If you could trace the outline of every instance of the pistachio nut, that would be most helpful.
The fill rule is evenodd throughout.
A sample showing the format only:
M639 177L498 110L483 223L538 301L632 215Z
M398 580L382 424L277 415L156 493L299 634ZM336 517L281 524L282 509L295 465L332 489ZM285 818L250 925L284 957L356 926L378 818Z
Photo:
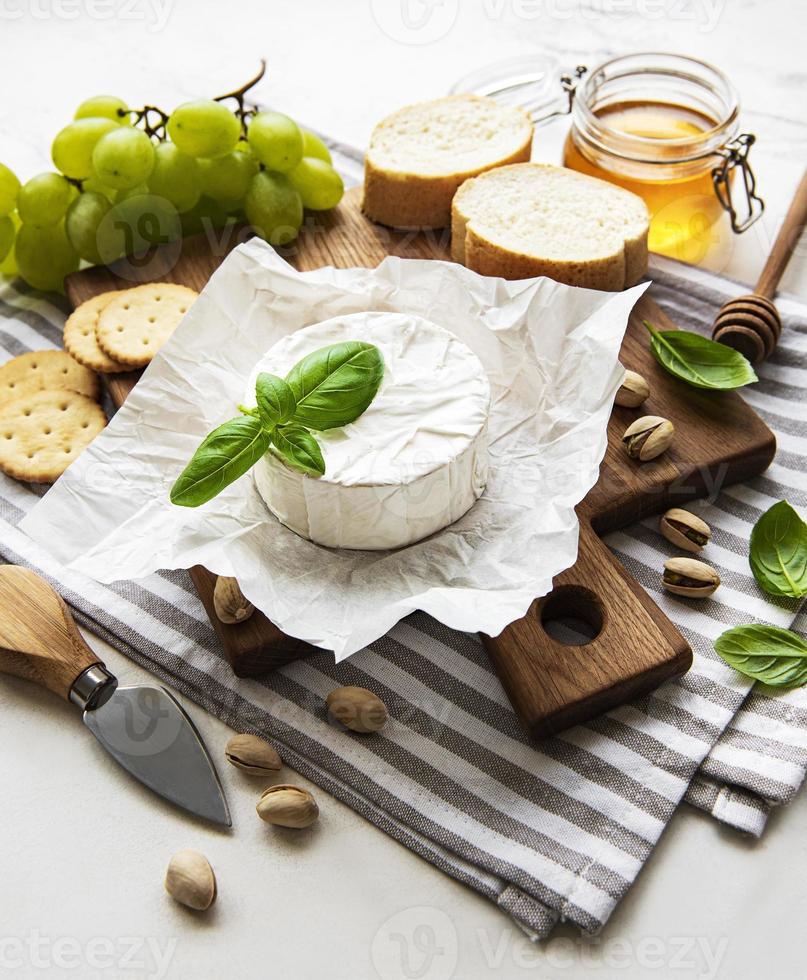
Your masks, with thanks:
M374 693L364 688L353 686L345 686L330 692L325 701L330 714L352 731L363 734L377 732L386 724L388 713L386 706Z
M711 536L711 529L703 520L688 511L678 508L671 508L660 517L659 524L660 533L669 541L683 550L695 553L701 551L709 541Z
M684 557L674 557L665 562L662 582L665 588L674 594L696 598L709 596L714 593L720 584L720 578L716 571L707 564L698 560Z
M250 617L254 611L254 606L244 596L236 579L232 577L219 576L215 584L213 601L216 614L220 621L229 624L242 622Z
M196 850L186 849L174 854L169 864L165 878L165 889L174 900L192 909L205 910L213 904L217 893L217 885L213 870L206 858Z
M319 813L318 807L312 794L302 788L286 784L279 784L267 788L262 795L256 807L258 815L262 820L273 825L294 828L306 828L317 820Z
M649 385L643 376L636 372L626 369L626 374L621 386L618 390L615 399L615 404L626 407L638 407L649 397L650 391Z
M622 441L629 456L644 462L655 458L665 451L671 443L674 435L674 426L669 420L656 416L644 416L631 424L625 431Z
M266 775L279 771L282 767L282 761L277 751L269 744L261 738L248 734L239 734L230 738L225 747L225 755L228 761L237 768L254 775Z

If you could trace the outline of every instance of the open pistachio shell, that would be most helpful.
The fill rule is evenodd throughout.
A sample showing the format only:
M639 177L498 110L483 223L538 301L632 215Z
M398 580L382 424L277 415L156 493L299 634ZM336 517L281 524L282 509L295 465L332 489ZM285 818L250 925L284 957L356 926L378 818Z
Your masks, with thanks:
M669 592L679 595L694 598L707 597L714 593L720 584L720 578L717 572L706 563L694 559L683 557L676 557L665 562L662 583Z
M279 771L282 767L282 761L277 751L269 744L261 738L248 734L239 734L230 738L225 747L225 755L228 761L237 768L254 775L265 775Z
M683 550L695 553L700 552L711 539L711 529L703 520L688 511L678 508L671 508L660 517L659 524L660 533L673 544Z
M273 825L291 828L306 828L318 819L319 810L313 795L303 788L287 784L278 784L265 790L256 807L258 815L262 820Z
M625 431L622 441L629 456L642 462L648 461L657 457L668 448L674 437L674 426L670 421L662 417L654 416L645 416L632 423Z

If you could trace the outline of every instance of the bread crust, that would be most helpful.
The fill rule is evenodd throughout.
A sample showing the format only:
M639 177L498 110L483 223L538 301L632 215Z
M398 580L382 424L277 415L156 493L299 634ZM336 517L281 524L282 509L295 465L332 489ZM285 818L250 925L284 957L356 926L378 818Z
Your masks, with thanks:
M545 276L563 284L607 291L621 291L626 284L624 254L583 262L550 260L503 249L479 236L471 229L465 240L465 265L477 273L512 280L535 278Z
M516 152L488 166L449 176L438 177L426 176L415 173L400 174L377 168L368 155L365 164L364 189L361 207L365 215L375 222L392 227L411 230L420 229L439 229L451 226L451 203L457 190L465 180L498 166L530 161L532 136Z
M647 273L649 259L648 236L648 230L642 235L625 241L625 288L637 284Z

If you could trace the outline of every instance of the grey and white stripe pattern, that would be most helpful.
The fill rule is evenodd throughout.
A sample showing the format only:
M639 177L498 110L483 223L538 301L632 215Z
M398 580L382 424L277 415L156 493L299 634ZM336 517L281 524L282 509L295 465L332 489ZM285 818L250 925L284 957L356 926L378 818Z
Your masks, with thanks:
M708 615L723 628L742 622L759 621L789 627L803 634L807 626L807 611L797 600L773 600L762 592L751 577L746 558L750 529L761 514L777 500L787 499L804 513L807 503L807 314L804 305L786 297L777 301L784 322L783 336L775 353L759 370L760 382L744 391L744 396L777 435L778 452L768 472L745 485L728 488L714 500L701 506L699 511L716 530L710 552L728 587L719 589ZM770 807L789 802L801 786L807 764L807 696L803 690L780 693L756 684L733 715L690 786L685 798L724 822L757 836L763 831ZM693 330L710 321L709 312L726 299L743 291L740 286L696 270L657 258L653 271L655 295L677 323ZM620 556L633 553L635 546L620 550Z
M759 514L781 496L804 506L805 415L807 411L807 307L784 302L786 325L781 346L747 396L780 437L780 451L770 472L746 486L730 488L695 507L716 530L708 555L725 582L714 598L689 604L659 592L659 567L670 550L651 520L610 536L609 544L687 636L696 654L690 674L647 697L535 746L526 741L477 637L451 631L420 613L409 617L378 642L337 666L322 652L259 680L236 679L218 649L216 639L185 572L169 572L107 587L66 571L14 526L40 495L35 489L2 477L0 481L0 551L4 560L36 567L62 591L83 623L185 695L239 730L264 734L279 742L289 763L426 859L496 902L533 936L546 937L557 920L568 919L586 931L599 929L630 886L682 797L740 829L760 834L770 805L788 802L801 784L807 762L807 692L782 694L753 688L714 654L711 642L728 625L755 620L790 626L797 614L796 603L768 601L753 581L746 560L748 533ZM64 307L15 283L0 290L0 343L8 355L59 344ZM735 286L672 263L660 262L654 271L655 295L681 325L702 325ZM373 688L390 707L391 722L381 734L359 738L335 729L327 720L323 698L333 686L349 683Z

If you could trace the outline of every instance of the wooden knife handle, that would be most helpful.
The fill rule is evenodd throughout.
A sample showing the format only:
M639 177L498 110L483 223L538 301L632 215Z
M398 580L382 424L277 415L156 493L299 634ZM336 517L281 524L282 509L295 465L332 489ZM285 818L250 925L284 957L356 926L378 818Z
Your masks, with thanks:
M19 566L3 565L0 569L0 672L16 675L45 687L64 698L68 698L76 679L89 668L102 663L82 638L66 604L53 588L35 572Z
M510 625L499 636L482 638L505 689L523 725L535 738L545 737L575 725L655 688L667 678L686 672L693 659L686 641L601 541L588 522L581 519L578 557L574 565L555 579L552 593L533 603L526 616ZM542 624L548 619L571 618L588 622L596 636L584 645L568 645L550 635Z

